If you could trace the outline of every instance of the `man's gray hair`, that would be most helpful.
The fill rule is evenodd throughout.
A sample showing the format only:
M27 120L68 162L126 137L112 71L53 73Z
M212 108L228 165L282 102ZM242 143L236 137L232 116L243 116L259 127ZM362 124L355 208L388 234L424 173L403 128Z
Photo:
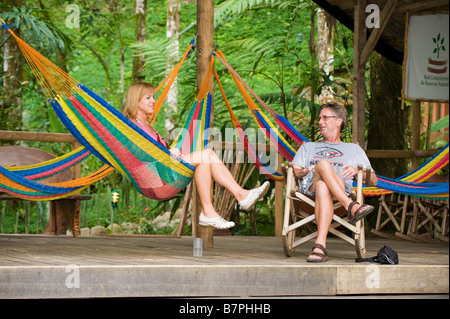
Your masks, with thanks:
M348 113L346 109L342 106L336 103L327 103L322 105L321 104L319 112L326 108L327 108L331 109L337 118L341 118L342 119L342 123L340 129L341 133L347 124L348 118Z

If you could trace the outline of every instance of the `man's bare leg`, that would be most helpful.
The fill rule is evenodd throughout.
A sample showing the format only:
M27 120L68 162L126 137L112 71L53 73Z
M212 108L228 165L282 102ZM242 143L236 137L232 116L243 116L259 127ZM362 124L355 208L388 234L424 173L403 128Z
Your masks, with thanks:
M323 160L316 165L314 171L314 182L312 186L315 190L315 213L318 230L318 234L315 243L321 245L326 249L326 241L328 233L333 217L334 212L333 207L333 197L338 198L332 194L331 189L337 194L342 193L347 200L348 198L345 193L345 186L341 178L336 173L328 161ZM324 253L320 248L315 248L312 252L323 254ZM308 259L320 259L321 257L314 255L310 255Z

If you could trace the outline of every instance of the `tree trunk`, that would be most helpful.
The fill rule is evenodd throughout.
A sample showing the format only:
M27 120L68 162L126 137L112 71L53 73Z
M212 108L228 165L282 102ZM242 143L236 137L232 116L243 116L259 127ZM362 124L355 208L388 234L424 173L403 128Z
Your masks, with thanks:
M310 30L309 49L311 60L311 68L314 69L316 68L316 50L315 27L315 17L316 13L315 7L312 3L311 7L310 20L310 24L311 28ZM314 123L316 119L315 96L317 88L317 82L314 76L311 76L310 84L311 88L310 105L310 111L311 115L310 124L310 139L313 143L315 140L315 132ZM310 71L313 73L313 70Z
M399 98L402 86L402 67L385 58L374 51L370 57L370 74L369 83L371 95L369 99L368 104L370 119L368 126L368 149L402 150L407 148L410 131L408 127L409 108L401 109L401 102ZM371 163L375 171L380 175L392 178L399 177L407 172L407 163L406 159L371 159Z
M14 38L10 37L8 41L3 46L3 69L4 73L3 80L3 91L2 102L0 102L0 129L5 130L20 130L22 122L22 99L21 84L23 80L22 55L20 50ZM13 2L12 6L19 7L22 5L22 0ZM3 39L7 38L10 34L5 30L3 30ZM14 33L20 37L20 31L15 28Z
M180 0L167 0L167 10L166 37L169 39L175 38L170 46L166 63L166 73L168 74L175 66L178 60L179 44L180 15L181 5ZM165 134L167 138L169 135L175 126L173 122L172 114L178 114L178 93L177 80L175 80L172 85L168 93L166 100L167 103L165 123Z
M319 8L317 12L318 40L318 59L319 71L324 73L330 77L330 80L332 80L332 76L334 59L333 37L331 21L328 14L323 9ZM324 85L321 92L319 96L319 100L321 104L329 101L334 99L332 88L328 86Z
M145 18L147 10L147 0L135 0L135 13L137 17L136 25L135 30L135 36L136 42L144 42L146 39L146 27ZM144 55L136 55L133 59L133 65L132 76L133 82L142 81L145 79L145 75L142 74L144 69L145 57Z

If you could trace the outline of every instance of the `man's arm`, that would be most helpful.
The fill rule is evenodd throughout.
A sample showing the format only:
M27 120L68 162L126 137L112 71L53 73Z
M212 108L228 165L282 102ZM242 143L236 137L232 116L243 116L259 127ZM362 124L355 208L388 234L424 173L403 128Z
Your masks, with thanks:
M371 172L370 177L370 183L368 185L372 186L376 186L378 181L378 179L375 173L373 172ZM363 175L363 179L366 184L367 184L366 177L364 173Z
M309 168L304 168L295 164L293 164L294 174L297 178L302 178L308 174L313 167L314 166L307 167Z

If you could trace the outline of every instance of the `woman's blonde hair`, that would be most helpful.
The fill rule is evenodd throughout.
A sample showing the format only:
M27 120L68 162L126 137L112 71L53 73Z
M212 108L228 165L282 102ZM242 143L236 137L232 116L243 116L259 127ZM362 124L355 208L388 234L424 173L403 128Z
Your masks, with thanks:
M127 91L125 104L124 108L123 113L126 117L134 119L136 116L137 111L139 102L144 95L148 94L150 90L153 95L155 92L155 87L151 84L144 82L138 82L133 84L129 87Z

